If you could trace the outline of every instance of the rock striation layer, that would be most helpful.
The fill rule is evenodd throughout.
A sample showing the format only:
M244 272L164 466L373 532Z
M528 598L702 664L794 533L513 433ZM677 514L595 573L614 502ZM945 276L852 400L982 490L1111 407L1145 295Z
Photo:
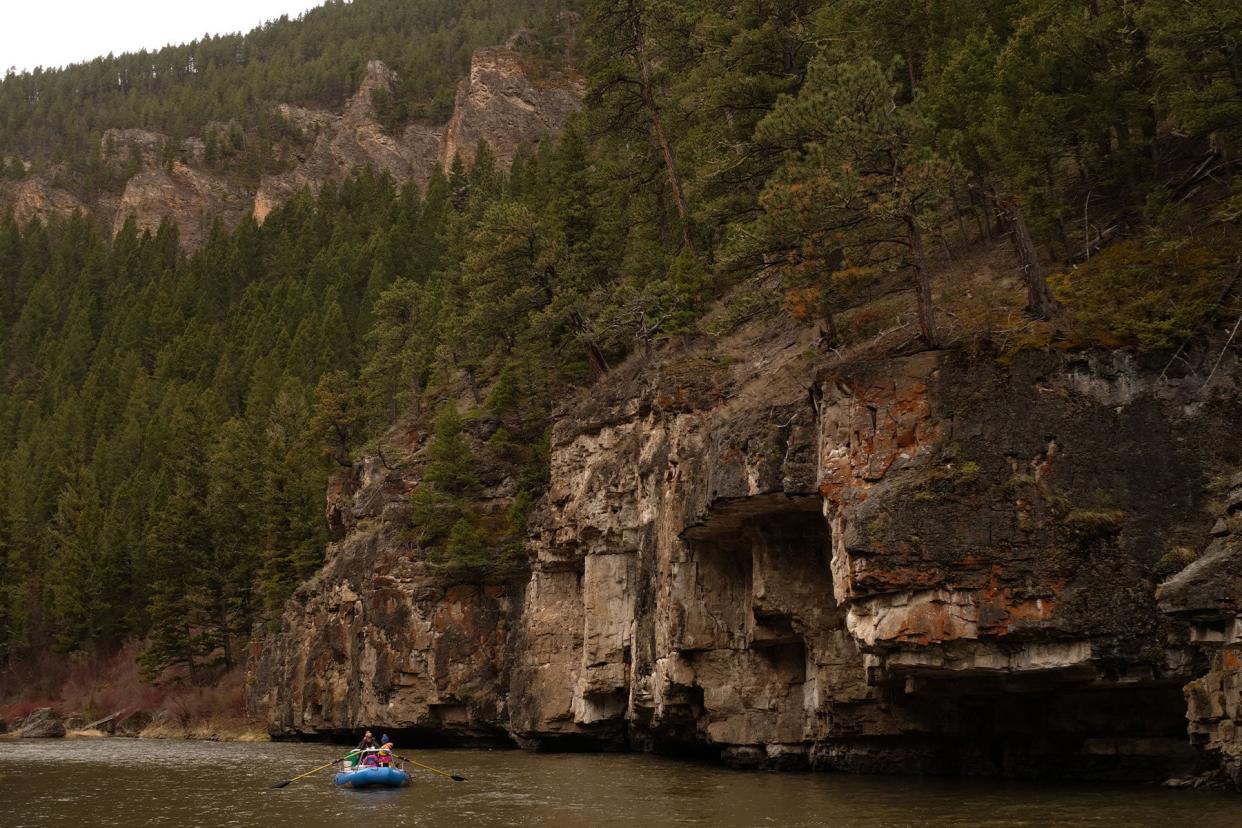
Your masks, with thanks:
M521 746L548 749L640 749L711 756L738 766L1159 781L1238 767L1238 517L1242 488L1213 503L1213 479L1240 466L1237 365L1222 370L1206 392L1198 379L1171 377L1122 353L1027 353L1010 365L954 352L920 353L842 367L816 355L811 334L778 326L744 331L715 349L671 352L624 366L561 414L552 434L550 487L530 526L531 573L526 584L448 587L392 539L407 519L399 494L417 484L417 469L388 474L389 506L363 521L336 520L341 538L325 571L286 610L280 634L256 645L253 705L278 737L307 736L375 725L450 739L506 733ZM342 514L371 488L352 486L330 499L330 514Z

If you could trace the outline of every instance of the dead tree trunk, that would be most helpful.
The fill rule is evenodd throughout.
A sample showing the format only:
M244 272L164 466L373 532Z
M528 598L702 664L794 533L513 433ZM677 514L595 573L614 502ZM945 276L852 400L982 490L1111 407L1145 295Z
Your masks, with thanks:
M585 355L594 375L597 379L607 374L610 368L605 355L591 336L585 321L576 310L571 313L571 323L584 349Z
M1011 230L1013 243L1021 265L1028 293L1027 313L1039 319L1049 319L1056 307L1047 282L1048 273L1039 256L1028 227L1020 204L1014 196L998 196L998 204Z
M929 348L938 348L939 342L935 322L933 298L921 232L913 218L908 216L905 220L912 257L915 280L918 322L922 337Z

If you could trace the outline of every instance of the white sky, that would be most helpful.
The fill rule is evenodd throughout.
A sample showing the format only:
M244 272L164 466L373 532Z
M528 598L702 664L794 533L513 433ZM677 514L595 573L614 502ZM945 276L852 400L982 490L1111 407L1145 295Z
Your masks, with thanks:
M40 66L53 67L88 60L98 56L156 48L198 39L205 34L221 34L247 30L286 13L292 17L321 4L324 0L0 0L0 75L11 66L24 71Z

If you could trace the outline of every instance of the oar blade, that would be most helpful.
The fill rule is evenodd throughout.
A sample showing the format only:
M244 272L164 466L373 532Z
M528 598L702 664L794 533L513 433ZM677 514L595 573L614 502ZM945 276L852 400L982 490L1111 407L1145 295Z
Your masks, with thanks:
M422 769L450 779L456 782L467 781L466 778L458 775L451 774L447 772L418 762L405 756L397 755L397 758L414 766Z
M333 761L291 779L280 782L272 786L272 789L278 789L283 788L289 785L293 782L303 779L329 767L342 759L334 759Z

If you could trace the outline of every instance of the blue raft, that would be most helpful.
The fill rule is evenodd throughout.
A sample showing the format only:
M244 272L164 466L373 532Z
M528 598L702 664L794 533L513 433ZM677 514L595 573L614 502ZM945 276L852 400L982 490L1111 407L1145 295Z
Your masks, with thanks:
M335 785L343 787L351 787L355 789L377 787L402 787L410 784L410 774L404 770L392 767L360 767L353 770L338 772L335 776Z

